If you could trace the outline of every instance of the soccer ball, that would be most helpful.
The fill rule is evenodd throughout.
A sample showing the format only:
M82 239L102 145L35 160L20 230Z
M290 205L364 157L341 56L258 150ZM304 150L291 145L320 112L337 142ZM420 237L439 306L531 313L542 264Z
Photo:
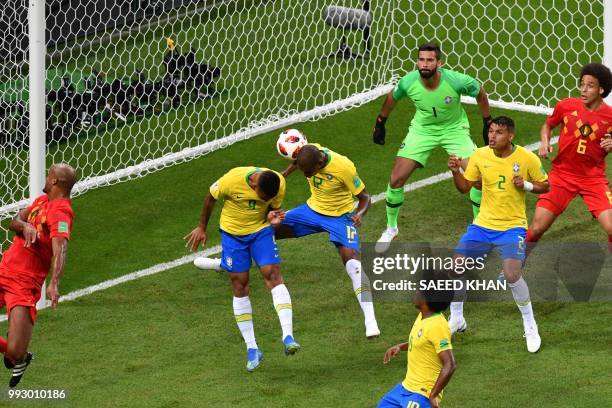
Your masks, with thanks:
M280 134L276 145L279 154L287 159L291 160L295 160L299 151L304 145L308 143L305 135L300 131L296 129L287 129Z

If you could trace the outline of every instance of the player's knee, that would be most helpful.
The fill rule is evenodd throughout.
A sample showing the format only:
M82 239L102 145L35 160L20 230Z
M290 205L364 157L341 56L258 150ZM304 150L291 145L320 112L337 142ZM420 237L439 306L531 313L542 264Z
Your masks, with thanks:
M407 177L403 175L393 174L390 177L389 184L391 188L398 188L403 187L407 179Z
M529 227L530 237L531 237L536 241L546 232L548 228L547 227L544 223L540 222L535 222Z
M264 273L264 278L267 288L271 289L283 283L282 275L281 274L279 265L274 265L269 268L270 269Z
M237 297L241 297L248 296L249 292L249 288L248 283L242 282L241 280L237 279L231 279L233 295Z
M511 284L515 283L517 281L521 278L521 272L520 268L506 268L504 271L504 276L507 282Z

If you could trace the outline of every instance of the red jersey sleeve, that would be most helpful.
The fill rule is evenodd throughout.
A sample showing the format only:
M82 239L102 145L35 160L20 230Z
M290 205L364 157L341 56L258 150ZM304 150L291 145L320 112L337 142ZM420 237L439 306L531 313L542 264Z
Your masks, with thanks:
M559 101L555 106L551 115L546 118L546 123L553 128L557 126L558 124L562 122L565 113L567 108L566 107L568 103L568 99L564 99L566 100Z
M49 234L50 238L57 237L63 237L69 240L73 221L73 212L69 206L62 206L48 210L47 215L47 224L49 228Z

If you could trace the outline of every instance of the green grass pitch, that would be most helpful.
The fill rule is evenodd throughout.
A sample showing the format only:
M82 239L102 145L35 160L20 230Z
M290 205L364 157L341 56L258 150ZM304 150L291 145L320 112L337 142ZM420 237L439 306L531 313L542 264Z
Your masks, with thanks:
M324 235L280 242L282 271L293 300L295 336L304 348L292 358L283 356L278 320L270 296L256 270L252 271L251 288L256 336L266 358L256 373L246 374L244 345L232 315L230 286L224 273L198 271L190 264L61 304L58 311L41 310L30 348L37 356L22 381L23 389L68 389L67 403L23 403L18 406L131 407L371 407L405 375L405 353L385 367L381 360L386 347L406 339L417 312L410 304L384 303L375 305L382 336L369 342L365 339L361 313L339 258ZM353 92L378 84L382 78L370 76L386 59L376 54L368 63L329 64L318 57L337 48L340 33L325 27L317 38L324 46L304 45L310 52L301 54L291 34L293 26L322 27L309 25L329 1L308 2L308 21L267 19L268 29L258 33L274 44L257 57L240 57L247 45L236 40L224 42L235 30L247 32L255 27L243 23L251 17L288 16L295 0L240 2L258 7L226 8L162 26L114 43L110 54L106 43L73 59L51 60L51 67L87 71L94 66L118 78L146 66L148 77L157 78L166 36L173 35L179 47L204 39L218 45L198 50L198 57L223 68L220 97L119 127L112 123L95 135L82 134L76 143L49 146L50 160L66 159L89 174L104 168L133 164L129 159L139 153L153 157L146 144L164 153L200 143L245 126L254 118L277 113L279 108L308 109L280 81L278 68L263 63L293 56L283 73L300 79L294 85L313 94L312 105L330 102L312 90L312 85L333 87L334 77L355 82ZM443 407L612 407L610 303L536 303L534 307L544 345L536 356L526 353L519 313L513 303L467 304L468 332L453 339L458 368L445 393ZM259 165L281 170L289 163L274 152L276 133L264 135L139 179L91 191L73 200L76 217L66 271L60 290L63 294L188 254L181 239L196 225L207 188L228 169L242 165ZM464 65L490 89L519 95L529 101L529 95L554 100L562 96L540 78L553 77L565 84L572 83L576 68L601 52L599 33L584 53L568 49L566 59L574 64L559 64L549 48L530 47L515 54L520 38L504 39L503 55L509 57L506 70L479 68L491 63L481 57L495 51L491 44L506 12L524 24L558 3L546 0L521 20L518 6L533 2L521 0L517 3L480 1L470 6L471 18L450 15L427 26L427 13L442 6L443 2L413 2L421 17L400 22L398 35L389 40L387 30L373 30L374 44L392 40L403 52L390 63L389 72L409 71L414 57L400 41L418 42L435 37L447 48L449 42L462 41L471 53L482 55L468 62L449 55L448 67ZM293 125L305 131L311 139L352 158L371 194L384 192L396 150L414 113L408 102L399 105L388 123L388 142L384 148L371 143L371 129L383 100L379 100L319 121ZM448 180L408 194L399 217L402 241L457 241L471 219L471 207ZM547 241L605 241L605 235L580 201L575 201L543 239ZM497 110L516 119L518 144L536 142L543 116ZM359 231L363 242L375 242L386 221L383 202L373 205ZM289 178L285 208L290 209L308 198L307 182L297 173ZM446 171L446 154L437 150L426 169L415 172L410 182ZM580 35L586 32L560 24L545 26L544 35ZM480 114L476 106L467 106L474 140L480 145ZM532 78L519 69L525 61L556 61L542 65L544 71ZM579 3L566 2L568 7L558 16L564 23L579 17ZM218 243L218 205L210 225L209 247ZM516 74L527 86L511 87L496 83ZM268 81L270 87L247 89L250 75ZM5 151L0 171L11 165L11 154L26 154ZM455 27L483 27L469 40L466 32ZM388 5L382 1L373 2L373 10L386 13ZM411 38L415 26L423 25L422 38ZM505 12L486 19L494 4ZM19 178L10 187L25 186L26 178ZM529 198L528 215L533 215L534 196ZM236 109L226 113L224 104L231 103ZM6 332L6 322L0 324L0 332ZM354 32L348 42L359 41ZM334 99L350 96L339 92Z
M405 340L417 312L410 304L382 303L375 306L383 336L370 342L365 339L361 313L336 253L323 234L280 243L284 275L294 303L295 334L304 349L290 359L282 353L280 330L270 296L257 272L253 269L251 294L258 342L267 358L254 374L245 373L245 347L233 320L229 284L223 273L198 271L190 264L59 305L59 311L41 310L31 346L37 357L24 377L23 388L68 388L68 406L157 407L191 406L350 407L374 406L380 397L405 375L405 355L383 367L382 356L388 346ZM543 340L542 350L534 356L526 353L519 314L514 304L467 304L466 313L471 329L454 340L458 368L442 401L445 407L584 406L607 406L612 402L611 381L605 374L612 368L608 355L611 333L608 317L612 308L608 303L536 303L535 310ZM288 163L274 152L275 134L268 134L134 181L96 190L73 200L76 217L65 277L60 290L64 293L187 254L181 238L196 224L204 195L211 183L232 166L251 164L281 169ZM352 157L371 193L383 192L394 155L412 111L408 104L400 104L388 124L388 143L384 148L370 143L370 129L382 100L317 122L299 124L313 140ZM400 216L401 239L408 241L457 240L469 222L471 210L465 197L458 194L449 180L409 193ZM600 241L606 239L581 202L574 202L544 239ZM374 204L359 231L363 241L374 242L385 222L384 204ZM518 143L532 142L544 117L507 112L518 121ZM297 173L288 179L287 209L307 199L307 182ZM445 170L446 155L440 150L433 156L429 167L414 174L414 181ZM477 107L467 106L476 142L479 138ZM218 244L217 212L213 218L209 245ZM533 199L527 212L533 212Z

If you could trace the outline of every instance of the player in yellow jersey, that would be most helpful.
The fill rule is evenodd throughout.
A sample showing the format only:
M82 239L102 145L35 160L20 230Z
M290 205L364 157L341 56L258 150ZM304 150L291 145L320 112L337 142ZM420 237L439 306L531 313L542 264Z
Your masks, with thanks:
M185 237L188 246L195 252L200 244L205 245L207 238L207 226L216 201L223 200L223 206L220 219L221 243L222 247L221 268L229 272L233 293L233 306L235 318L247 346L247 370L252 371L259 366L263 356L256 343L252 319L252 309L249 297L249 272L252 258L259 268L267 286L271 291L274 306L279 317L285 353L289 355L299 351L300 345L293 339L292 324L293 319L291 299L280 272L280 258L274 236L273 225L279 224L285 216L284 211L280 209L285 193L285 181L282 175L264 168L248 167L237 167L228 172L211 186L206 197L198 226Z
M390 360L402 351L407 351L407 370L405 379L382 398L377 408L421 408L438 407L445 387L454 373L456 365L452 350L451 335L447 320L442 313L448 307L453 295L452 291L435 290L436 286L442 281L441 276L436 276L432 271L426 271L418 284L425 283L425 289L416 291L414 303L420 312L411 329L408 342L395 345L386 351L383 362L387 365Z
M478 149L471 157L465 173L461 175L460 168L461 157L449 156L448 165L452 172L455 185L460 192L467 193L476 182L482 179L482 201L479 214L462 237L456 250L456 256L475 258L482 257L494 247L499 251L503 260L503 273L517 305L522 315L528 352L538 352L541 342L530 299L528 286L522 276L522 268L525 257L525 239L527 228L526 205L525 201L527 192L538 194L549 192L547 176L538 157L527 149L513 144L514 132L514 122L508 117L501 116L492 120L489 130L489 146ZM467 326L463 314L463 301L451 302L451 314L449 320L451 332L464 331ZM458 293L457 300L465 299L465 291Z
M308 144L301 148L294 163L282 173L287 176L298 168L304 175L310 185L311 196L306 203L288 211L286 217L280 225L275 226L277 239L288 238L296 238L320 232L329 233L329 239L336 247L352 284L354 292L363 312L367 338L379 337L380 333L375 316L372 300L369 294L370 286L366 275L362 274L359 239L357 229L368 210L370 203L370 197L352 161L341 155L317 144ZM358 199L357 209L354 206L354 196Z

